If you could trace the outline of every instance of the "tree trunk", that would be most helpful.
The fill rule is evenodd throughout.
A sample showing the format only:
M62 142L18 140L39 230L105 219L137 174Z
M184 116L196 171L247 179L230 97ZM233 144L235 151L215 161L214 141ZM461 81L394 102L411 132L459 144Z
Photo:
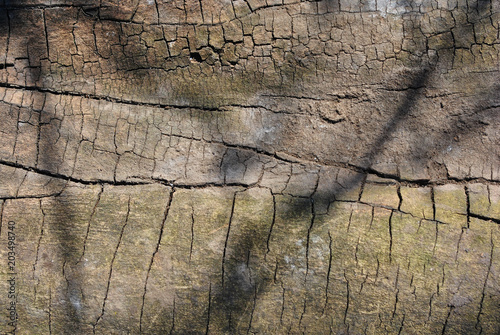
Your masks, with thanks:
M500 333L500 84L500 2L496 0L405 1L387 0L197 0L0 0L0 317L0 334L487 334Z

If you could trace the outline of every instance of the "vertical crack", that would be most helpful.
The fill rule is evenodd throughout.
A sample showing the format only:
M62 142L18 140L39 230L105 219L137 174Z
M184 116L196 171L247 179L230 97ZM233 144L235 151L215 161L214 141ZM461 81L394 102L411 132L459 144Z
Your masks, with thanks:
M363 174L360 190L358 196L358 202L361 201L362 196L368 175L366 173L364 176Z
M275 194L271 192L273 199L273 212L272 221L268 235L267 239L266 244L267 249L265 257L267 257L267 255L270 251L270 240L273 228L274 228L276 217L276 210L277 210Z
M191 218L191 236L190 247L189 260L189 264L191 261L193 249L194 239L194 225L195 221L194 216L194 208L192 205Z
M333 240L330 231L328 231L329 241L329 261L327 274L325 292L325 302L322 315L324 315L328 302L328 294L330 279L332 263L333 258L332 243Z
M20 119L21 118L20 113L21 108L16 108L17 112L16 128L13 146L12 149L12 155L15 159L15 154L17 147L18 139L20 131L19 126L21 122ZM15 108L12 105L10 108L11 110Z
M306 312L306 299L304 299L303 308L299 321L298 328L300 329L302 322L304 316Z
M160 18L158 4L157 0L153 0L155 1L155 5L157 17L157 23L160 24Z
M432 294L429 300L429 309L427 321L429 321L431 317L432 313L432 304L435 294L436 293L432 293Z
M285 307L285 289L283 283L281 283L282 291L282 302L281 306L280 321L280 325L283 325L283 318Z
M358 239L356 243L354 257L356 265L357 266L359 266L358 256L360 240L361 237L358 237Z
M349 233L350 228L352 221L353 211L355 211L351 208L350 216L349 217L347 229L347 233Z
M37 169L39 165L40 155L40 147L41 135L42 119L42 115L45 108L45 105L47 100L47 96L48 95L44 94L44 98L41 109L40 110L38 114L37 131L36 151L35 166Z
M369 276L368 272L363 279L363 281L360 286L360 289L358 293L361 294L365 284L366 284L367 280Z
M483 330L481 324L481 320L480 320L483 308L484 300L486 295L486 291L488 279L490 275L492 266L493 258L494 245L493 240L493 231L491 231L490 243L491 245L490 254L490 258L486 276L484 282L481 296L479 312L478 312L476 325L475 326L476 329L479 329L479 334L483 334Z
M457 245L455 258L455 262L459 261L458 260L459 251L461 242L464 232L466 228L462 227L461 231Z
M238 192L235 192L233 196L231 211L228 224L228 228L225 241L223 253L222 262L222 288L224 288L225 267L226 255L230 231L233 217L234 213L236 198Z
M431 191L430 193L432 205L433 215L433 221L437 220L436 219L436 210L435 195L435 191L434 187L431 187Z
M470 213L471 215L470 208L470 198L469 189L466 184L464 187L464 189L466 196L466 207L467 225L467 230L470 226Z
M2 227L3 217L5 202L7 201L3 200L0 200L1 204L0 209L0 237L1 235Z
M96 30L96 26L98 22L101 22L98 20L94 20L93 24L92 25L92 32L95 48L95 54L99 56L100 58L105 59L107 58L105 57L103 57L100 53L98 47ZM100 7L98 10L98 18L100 15Z
M398 194L399 201L397 209L399 211L401 211L402 201L403 203L403 198L401 192L401 185L402 184L398 183L397 190L397 196Z
M175 191L173 188L169 195L169 197L164 213L162 221L160 228L160 231L158 239L155 250L152 255L148 268L145 281L140 315L139 326L140 331L142 334L142 323L144 311L145 303L145 299L147 291L147 287L150 273L155 257L159 250L160 245L164 230L164 228L171 206L172 201ZM175 297L174 299L174 313L175 311Z
M309 272L309 261L310 241L310 235L314 225L316 214L315 209L314 200L311 196L310 200L311 204L311 218L310 225L307 232L306 251L306 268L305 281L307 281L307 277Z
M44 236L45 222L45 213L42 206L42 198L41 200L40 198L39 203L40 210L42 214L42 220L40 234L37 245L35 255L35 261L33 265L33 279L35 278L35 274L37 265L39 258L39 253L42 237Z
M399 329L398 334L399 335L401 334L404 327L405 315L404 313L403 315L401 325Z
M27 170L24 174L23 178L21 182L17 188L16 192L15 193L14 198L18 198L20 190L26 179L28 175L28 174Z
M209 285L209 293L208 308L207 319L206 330L205 334L208 335L209 331L210 320L211 312L211 282Z
M175 313L176 309L175 300L175 295L173 301L172 319L172 326L170 330L169 334L172 335L175 329Z
M93 334L96 334L96 328L98 324L103 317L105 312L105 308L108 297L111 280L113 271L113 267L119 247L120 247L125 229L128 223L130 212L130 206L131 198L129 195L127 207L127 211L124 225L122 227L116 248L113 255L110 266L109 276L108 277L106 290L103 302L101 313L96 320L93 326Z
M438 222L435 222L435 228L436 226L435 234L435 238L433 248L433 257L435 254L437 245L438 235L439 234L438 227Z
M50 62L50 57L49 44L47 27L46 16L46 11L44 8L42 11L44 30L45 38L47 53L47 57Z
M369 230L371 230L373 224L374 218L374 211L375 207L373 205L371 208L371 217L369 226Z
M251 329L253 318L256 306L257 296L257 286L254 286L254 293L253 300L252 311L251 309L249 324L247 330L247 334L249 334Z
M274 272L273 277L273 282L276 283L277 281L277 275L279 264L278 265L278 260L276 260Z
M442 335L444 335L445 334L448 323L448 321L454 307L453 306L449 306L449 310L445 320L441 334Z
M492 204L491 201L491 195L490 186L488 185L486 185L487 189L488 201L488 212L490 209ZM499 33L500 35L500 30Z
M49 334L51 335L52 333L52 295L51 288L49 288L49 297L48 314L48 320Z
M69 295L70 283L70 279L67 277L65 267L66 269L67 262L69 262L65 258L62 267L62 275L66 282L66 290L68 295Z
M344 278L346 282L346 308L345 308L343 321L344 325L347 325L347 316L349 311L350 303L350 292L349 281L346 275L345 269L344 271Z
M91 223L94 217L103 192L104 192L104 187L105 186L101 185L101 188L97 196L97 198L91 213L88 223L85 238L84 236L83 249L82 254L78 262L81 262L83 258L85 255L87 242L90 231Z
M377 264L375 276L375 284L377 281L379 276L380 266L380 262L377 256Z
M394 307L391 318L394 319L396 315L397 308L399 297L399 289L396 290L396 291Z
M398 289L399 280L400 270L400 266L398 263L398 266L395 280L394 287L397 291Z
M394 212L394 210L391 210L391 214L390 214L388 222L389 224L389 235L390 239L389 244L389 260L392 265L392 257L393 239L393 233L392 220Z
M203 2L202 0L198 0L200 8L201 15L202 19L202 23L206 23L205 22L203 7L202 2Z

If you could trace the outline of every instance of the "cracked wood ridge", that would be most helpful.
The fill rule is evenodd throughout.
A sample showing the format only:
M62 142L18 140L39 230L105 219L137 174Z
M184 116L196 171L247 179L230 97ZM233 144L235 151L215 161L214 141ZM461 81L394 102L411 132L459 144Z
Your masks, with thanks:
M0 333L35 334L494 334L500 333L500 58L500 2L496 0L123 0L0 0ZM9 226L16 225L16 261L15 300L9 298ZM8 307L14 300L18 319L11 323Z

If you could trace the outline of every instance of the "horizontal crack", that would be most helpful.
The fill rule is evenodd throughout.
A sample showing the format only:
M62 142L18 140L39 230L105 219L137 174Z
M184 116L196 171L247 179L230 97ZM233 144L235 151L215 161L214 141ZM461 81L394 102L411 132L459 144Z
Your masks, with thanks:
M487 217L487 216L482 215L473 213L469 213L469 216L473 218L479 219L485 221L491 221L495 223L500 224L500 218Z
M45 170L27 166L17 163L1 160L0 161L0 165L3 165L21 169L27 171L54 178L61 179L81 184L90 185L110 184L111 185L136 185L151 184L151 182L137 182L117 181L103 180L99 179L93 180L87 180L73 177Z
M67 96L80 97L93 100L103 100L115 103L138 106L143 106L155 108L162 108L167 109L171 108L184 109L196 109L208 111L221 111L221 108L210 108L202 106L194 106L180 105L166 104L146 102L141 102L132 100L115 98L114 97L85 93L71 91L57 90L52 89L48 88L44 88L33 86L25 86L14 84L4 83L0 83L0 87L11 89L19 89L29 91L34 91L44 93L50 93L48 94ZM220 106L223 107L231 107L230 106Z
M366 168L344 163L337 163L323 164L301 159L289 154L279 152L273 153L262 150L262 149L221 142L216 142L204 141L208 143L218 143L231 148L235 148L241 150L248 150L260 154L285 162L292 164L313 164L317 166L326 166L342 168L367 175L371 174L381 178L390 179L404 186L415 187L425 187L442 185L447 184L462 184L470 182L495 185L500 184L500 182L481 178L467 178L462 180L454 178L450 178L436 181L424 180L412 180L404 179L394 175L382 173L371 168ZM197 184L178 184L174 181L171 181L159 178L142 178L130 176L132 178L145 180L143 181L121 181L97 179L85 179L77 178L54 172L0 159L0 165L8 166L50 177L87 185L102 185L104 184L117 186L124 185L132 186L135 185L146 185L158 182L172 187L185 188L208 187L226 187L235 186L250 187L258 185L258 183L253 183L249 184L243 183L230 183L208 182Z
M0 70L3 69L10 67L14 67L14 64L8 63L0 63Z
M53 197L57 197L63 192L61 191L62 192L57 192L49 194L32 195L20 196L14 196L0 197L0 200L10 200L29 199L40 199Z
M151 185L155 183L159 183L163 185L184 189L190 189L212 187L241 187L248 188L257 186L257 183L248 184L242 183L222 183L212 182L192 184L188 184L178 183L164 179L158 178L141 178L145 181L116 181L96 179L97 180L89 180L77 178L49 171L31 167L16 163L0 160L0 165L3 165L21 169L27 171L54 178L85 185L101 185L124 186ZM55 196L61 193L54 193L54 195L26 196L12 197L0 197L0 200L4 200L28 198L41 198Z

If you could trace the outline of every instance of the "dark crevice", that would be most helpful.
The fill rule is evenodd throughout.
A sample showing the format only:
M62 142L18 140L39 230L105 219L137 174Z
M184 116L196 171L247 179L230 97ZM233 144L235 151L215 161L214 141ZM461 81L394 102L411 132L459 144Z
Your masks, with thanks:
M497 224L500 224L500 220L499 218L495 218L482 215L473 213L471 213L468 215L472 218L481 219L479 220L487 221L491 221Z
M361 237L358 237L358 239L356 243L354 255L354 258L356 266L359 266L359 262L358 257L359 248Z
M30 195L22 196L12 196L0 197L0 200L10 200L29 199L39 199L52 198L60 196L63 191L63 190L58 192L47 194Z
M126 217L125 218L125 222L122 227L120 233L118 241L111 260L109 273L107 281L106 289L103 301L101 312L93 325L93 334L96 334L96 329L99 323L102 319L104 317L106 304L107 303L110 286L113 272L113 268L116 257L121 244L125 229L128 224L129 217L130 213L130 207L131 197L129 196L128 200Z
M400 183L397 187L397 193L399 201L397 209L399 211L401 211L401 207L403 202L403 198L401 192L401 187Z
M361 182L361 185L357 200L360 201L361 201L362 196L368 175L364 173L363 178Z
M443 326L442 330L441 335L444 335L446 333L446 329L448 325L448 321L454 308L453 306L449 306L449 310L445 320Z
M207 320L206 325L206 329L205 334L207 335L209 334L210 320L211 316L212 298L212 284L210 283L209 285L208 300Z
M203 62L202 56L201 56L199 52L191 52L190 54L190 58L194 61L199 62L199 63Z
M430 193L432 205L433 217L434 222L436 219L436 210L435 195L435 191L434 187L431 187L431 193Z
M432 294L429 300L429 310L427 320L428 321L430 320L432 313L432 304L434 297L436 293L432 293Z
M491 232L490 241L491 246L490 251L490 257L487 271L483 285L480 302L478 315L477 316L477 321L475 327L475 328L480 330L479 334L483 334L483 329L481 325L481 316L483 312L484 304L484 299L485 299L488 280L491 273L491 270L493 262L494 245L493 240L493 231Z
M18 4L14 3L16 0L13 1L9 1L9 3L4 5L0 4L0 9L9 10L23 9L24 10L42 9L53 8L71 8L78 7L78 6L71 4L67 4L47 5L43 4L29 5L23 4L20 0Z
M11 84L4 82L0 83L0 87L11 89L17 89L29 91L34 91L43 93L47 93L59 96L66 96L79 97L93 100L104 101L129 105L138 106L143 106L155 108L161 108L166 109L170 108L185 109L196 109L208 111L220 111L220 108L211 108L200 106L177 105L165 104L142 102L132 100L115 98L108 96L85 93L82 93L74 91L57 90L49 88L33 86L24 86L15 84Z
M0 236L1 236L3 221L3 217L5 202L6 202L5 199L0 199L1 204L0 207Z
M343 321L344 325L347 325L347 316L349 311L350 301L350 295L349 280L347 279L345 269L344 272L344 279L346 282L346 307L344 313Z
M176 309L175 296L173 300L172 315L172 325L169 334L172 335L175 329L175 317Z
M236 200L237 192L235 192L233 196L232 205L229 219L227 232L224 245L222 260L221 281L222 285L221 285L224 290L225 276L225 269L226 255L228 244L230 233L231 225L234 213L234 211Z
M315 207L313 198L310 198L311 208L311 218L309 228L308 226L306 245L306 266L305 281L307 281L307 277L309 272L309 264L310 244L310 238L311 232L313 228L316 216Z
M166 206L162 221L161 223L160 230L157 242L156 247L152 255L148 268L144 285L144 289L142 298L142 302L140 316L140 320L139 324L141 333L142 333L142 323L145 305L146 294L147 292L147 287L151 270L154 262L155 257L159 250L164 231L165 224L170 210L173 199L174 194L176 189L172 189L169 195L168 202ZM175 297L174 299L174 313L175 311Z
M393 232L392 221L394 213L394 211L391 211L388 222L389 230L389 239L390 237L389 244L389 263L393 264L392 263L392 257L393 239Z
M285 307L285 289L283 283L281 283L282 291L281 311L280 316L280 324L283 325L283 318Z
M397 308L399 297L399 289L396 290L395 301L394 306L392 314L391 319L394 319L396 315Z
M328 303L328 292L329 288L331 271L333 258L332 244L333 240L330 231L328 232L329 240L329 260L327 273L325 291L325 302L323 310L322 315L325 315L325 313Z
M398 335L400 335L402 332L404 327L405 315L407 314L403 314L400 329L399 327Z
M270 251L270 241L272 232L275 224L276 218L276 209L277 211L276 203L276 199L274 194L272 194L273 200L273 213L272 220L268 235L266 243L266 248L267 248L265 257L267 257L267 255Z
M464 232L468 229L464 227L462 227L461 231L457 244L456 252L455 257L455 262L459 261L458 260L458 257L460 249L460 245L463 237Z
M0 70L2 70L10 67L14 67L14 64L10 63L0 63Z
M100 185L102 184L119 186L117 185L140 185L151 184L151 182L139 182L121 181L99 180L100 179L92 180L87 180L76 178L58 173L43 169L28 166L17 163L1 160L0 161L0 165L3 165L21 169L27 171L34 172L38 174L50 177L64 180L86 185Z
M471 218L470 211L470 193L469 189L467 185L465 185L464 188L465 193L466 197L466 212L467 228L471 227L470 226L470 216Z
M255 285L254 290L253 301L252 308L250 313L250 317L249 324L247 330L247 334L250 334L252 325L253 317L254 319L254 314L256 306L258 294L257 292L257 288Z
M302 325L302 321L304 316L306 312L306 299L304 299L303 308L300 316L298 325L298 329L300 329Z
M322 116L321 119L327 123L330 124L334 125L342 122L347 120L344 117L335 119L333 119Z
M40 198L39 203L40 211L42 215L42 220L41 224L40 233L36 249L35 257L35 261L33 265L33 280L35 277L35 273L36 271L39 258L39 252L41 244L42 239L44 235L45 225L45 213L42 206L42 201Z
M191 236L190 247L189 258L189 262L191 262L193 249L194 239L194 227L195 223L194 212L194 207L192 207L191 218Z
M48 312L48 322L49 334L51 335L52 333L52 291L50 287L49 290L49 295Z
M104 188L101 184L101 188L97 196L97 198L93 208L89 219L88 222L86 233L83 243L83 249L82 254L78 262L81 262L83 258L85 255L88 237L89 236L91 224L94 217L96 213L96 210L99 204L102 195L104 191Z

